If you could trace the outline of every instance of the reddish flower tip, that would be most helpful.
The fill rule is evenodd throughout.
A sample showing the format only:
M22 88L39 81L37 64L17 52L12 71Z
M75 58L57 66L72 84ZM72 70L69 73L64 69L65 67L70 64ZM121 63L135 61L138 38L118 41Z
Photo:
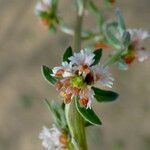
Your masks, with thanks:
M88 101L89 100L85 98L82 98L82 100L81 98L79 102L80 106L84 107L87 107Z

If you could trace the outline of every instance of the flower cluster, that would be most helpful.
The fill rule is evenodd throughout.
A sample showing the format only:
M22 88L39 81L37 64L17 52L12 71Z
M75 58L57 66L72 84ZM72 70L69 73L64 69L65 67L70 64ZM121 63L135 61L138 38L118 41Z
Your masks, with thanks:
M58 91L60 91L60 95L64 98L64 102L66 103L70 103L71 99L75 96L79 96L79 100L80 106L83 106L87 108L91 108L91 104L93 97L93 91L90 87L98 83L99 83L101 87L105 88L108 87L112 87L113 78L111 76L107 67L105 69L102 65L98 64L94 65L96 55L94 53L87 49L83 49L78 53L74 53L73 56L69 57L69 62L62 62L62 65L58 67L54 67L52 76L57 77L60 79L56 82L55 86Z
M40 0L42 1L38 1L36 5L35 10L36 15L40 17L40 20L43 25L47 26L51 29L55 29L55 27L59 22L59 20L57 16L57 11L56 13L57 9L56 10L57 6L57 3L53 0Z
M67 148L68 138L66 134L64 133L66 132L64 132L59 129L53 124L53 127L49 129L45 127L43 127L43 129L41 133L39 135L39 139L43 140L42 141L42 143L43 147L44 147L48 150L66 150Z
M139 30L137 29L128 29L127 31L129 32L131 37L131 41L129 45L128 50L126 53L122 55L121 60L119 60L119 66L123 66L121 68L125 69L124 70L128 69L128 65L132 64L134 61L135 60L140 61L138 62L142 62L147 59L149 54L148 55L148 51L144 48L146 47L141 46L141 42L150 36L148 32L146 31L144 31L140 29Z

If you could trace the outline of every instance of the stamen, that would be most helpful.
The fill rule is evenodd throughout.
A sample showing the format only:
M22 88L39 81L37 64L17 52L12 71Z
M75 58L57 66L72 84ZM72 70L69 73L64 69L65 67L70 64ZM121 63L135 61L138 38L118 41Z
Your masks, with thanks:
M61 69L59 70L58 70L55 76L58 77L62 77L62 74L65 72L63 71L65 70Z
M64 103L67 104L71 102L72 93L69 93L68 95L67 93L64 99Z
M60 143L64 144L62 145L67 145L68 140L67 142L67 136L64 134L62 134L59 138Z
M80 102L80 106L84 107L88 107L87 106L89 100L86 98L82 98L81 100L80 98L79 104Z
M55 83L55 87L58 92L63 86L62 82L59 81Z

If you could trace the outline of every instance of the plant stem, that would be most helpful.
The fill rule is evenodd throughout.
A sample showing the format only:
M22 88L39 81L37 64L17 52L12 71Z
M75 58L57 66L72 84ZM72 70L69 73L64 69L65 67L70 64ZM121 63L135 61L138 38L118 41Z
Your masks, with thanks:
M79 51L81 47L82 35L82 26L84 14L84 10L86 5L87 0L82 0L83 1L82 3L82 7L81 8L83 9L78 9L78 12L76 18L76 22L74 32L74 35L75 33L74 38L73 45L74 51ZM81 1L81 0L77 0L77 1Z
M87 150L87 146L85 130L84 120L77 110L75 104L75 103L76 98L72 99L71 103L68 104L67 103L65 108L66 118L70 132L72 140L72 142L74 146L75 150ZM82 2L83 6L83 10L82 10L77 14L76 25L74 31L75 35L74 36L73 47L75 51L80 50L81 46L81 42L82 24L84 14L84 10L85 6L87 0L83 0Z
M72 140L72 142L74 146L75 150L87 150L87 146L86 139L85 130L84 121L82 117L78 112L75 105L75 99L73 99L70 104L67 104L65 108L66 117L70 132Z
M105 69L105 67L114 63L118 60L124 51L125 50L121 50L119 51L114 55L107 59L103 66Z

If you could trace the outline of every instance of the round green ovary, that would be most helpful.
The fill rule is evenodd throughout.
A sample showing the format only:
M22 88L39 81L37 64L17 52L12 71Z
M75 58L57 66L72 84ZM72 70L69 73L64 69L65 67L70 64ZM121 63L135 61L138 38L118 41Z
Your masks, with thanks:
M77 77L72 78L71 83L73 87L79 87L83 86L84 82L83 78L81 76L77 76Z

